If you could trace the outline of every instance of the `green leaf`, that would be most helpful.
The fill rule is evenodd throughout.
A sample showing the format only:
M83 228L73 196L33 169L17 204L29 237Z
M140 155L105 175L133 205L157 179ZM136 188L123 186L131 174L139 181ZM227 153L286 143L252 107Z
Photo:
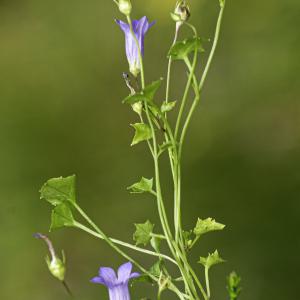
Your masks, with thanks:
M186 249L190 249L191 246L193 241L193 236L192 238L193 231L191 230L189 231L184 231L182 232L183 236L184 244Z
M159 277L161 273L161 269L162 261L160 260L158 261L152 266L151 267L149 270L149 273L156 277Z
M153 106L154 105L153 100L156 93L160 87L162 82L162 78L158 80L153 82L145 87L145 88L142 92L127 96L122 102L128 104L133 104L142 101L146 102L151 106Z
M150 241L150 243L153 249L158 253L160 252L160 246L162 239L158 237L152 237Z
M196 50L201 52L205 50L203 48L202 46L201 39L198 37L192 37L194 38L185 39L184 41L180 41L176 43L171 48L168 54L168 57L170 57L174 60L183 60L188 57L188 55Z
M136 245L142 244L145 246L149 243L152 237L151 236L154 226L148 219L144 224L135 224L136 230L133 236L133 238L136 243Z
M152 138L152 134L151 129L147 124L141 123L138 123L130 125L135 129L135 135L131 144L131 146L135 145L143 141L144 141L148 140Z
M173 102L163 102L162 106L161 107L161 112L163 113L170 112L176 105L176 101L171 101Z
M138 193L153 192L152 187L153 189L153 178L151 179L149 179L142 177L142 179L138 182L127 188L128 191L129 189L131 193Z
M237 272L231 272L227 278L227 289L229 294L230 300L237 300L240 294L242 289L240 286L241 278L235 273Z
M206 233L213 231L223 230L225 226L226 225L220 224L222 223L217 223L214 219L210 218L203 220L199 218L197 222L196 226L194 229L194 233L196 236L200 236Z
M148 101L148 98L144 95L140 93L138 93L136 94L127 96L122 102L122 103L129 104L131 105L141 101Z
M73 217L72 212L68 204L62 203L61 203L52 210L51 221L50 231L52 231L56 229L59 229L63 227L68 227L73 226L75 221Z
M217 250L213 253L208 255L208 257L200 257L199 263L203 265L204 267L209 269L214 265L219 264L225 262L219 255L218 251Z
M154 98L154 97L161 85L163 79L161 77L159 80L155 81L150 84L146 86L142 93L148 100L150 102L152 102Z
M45 200L49 202L53 205L55 206L68 201L75 203L76 202L75 187L76 176L74 174L73 176L56 178L51 179L46 182L43 186L40 191L40 198Z

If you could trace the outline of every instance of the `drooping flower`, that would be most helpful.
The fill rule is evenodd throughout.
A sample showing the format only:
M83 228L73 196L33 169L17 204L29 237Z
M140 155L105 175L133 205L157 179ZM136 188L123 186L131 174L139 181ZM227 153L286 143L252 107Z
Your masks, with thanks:
M134 76L138 75L141 69L140 64L138 48L135 40L130 30L130 25L120 20L115 20L124 33L125 34L126 52L127 59L129 63L129 67L130 71ZM138 41L142 56L144 55L144 39L147 32L156 22L149 23L146 15L139 20L133 20L132 23L133 31Z
M99 270L99 276L92 278L91 282L104 285L108 288L110 300L130 300L130 297L128 285L130 279L135 278L140 276L140 274L135 272L131 274L132 268L132 264L129 262L120 266L116 275L115 271L111 268L107 267L101 267Z

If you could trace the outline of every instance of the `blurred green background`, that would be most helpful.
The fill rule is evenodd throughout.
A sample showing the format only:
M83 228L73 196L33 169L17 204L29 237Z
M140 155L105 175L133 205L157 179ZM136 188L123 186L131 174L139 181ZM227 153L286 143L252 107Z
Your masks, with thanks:
M133 222L143 222L148 218L158 225L155 203L148 197L128 195L126 187L142 176L152 177L152 163L144 145L131 148L130 143L133 132L129 124L136 121L136 115L120 101L128 93L120 74L127 70L123 35L112 19L120 16L112 1L94 0L84 1L14 0L0 0L0 7L0 202L0 254L1 261L0 280L0 299L9 300L67 299L65 291L48 273L44 260L47 250L42 242L35 240L32 235L35 231L47 232L50 219L50 207L39 199L38 189L48 178L73 174L78 175L78 197L81 205L107 233L130 241L134 230ZM300 4L298 0L228 1L219 47L207 82L201 107L196 114L189 132L184 154L184 190L183 216L186 229L191 228L198 217L214 217L227 226L225 231L205 237L197 249L193 250L191 259L196 262L199 256L218 248L227 263L212 270L213 299L227 299L225 288L225 277L233 268L243 277L243 300L269 300L296 299L299 292L300 243L299 239L300 217L300 144L299 61L300 45L299 28ZM80 300L107 299L105 287L89 284L89 279L96 274L100 265L118 266L123 260L103 243L73 229L65 229L50 234L57 248L65 250L68 260L68 282ZM173 24L168 15L176 0L134 1L135 17L146 15L157 22L147 37L145 63L148 82L166 74L166 55L172 38ZM202 37L212 38L218 11L218 0L193 0L191 20L198 28ZM179 62L173 70L179 74L173 82L172 98L177 100L185 79L182 66ZM155 298L154 288L142 285L133 292L133 300L146 296ZM137 255L137 259L149 266L154 262L151 258ZM162 176L166 179L170 174L165 163ZM198 274L202 276L202 267L195 264ZM166 294L164 299L174 299L173 294ZM164 187L166 194L170 192L170 185ZM171 206L170 193L166 201Z

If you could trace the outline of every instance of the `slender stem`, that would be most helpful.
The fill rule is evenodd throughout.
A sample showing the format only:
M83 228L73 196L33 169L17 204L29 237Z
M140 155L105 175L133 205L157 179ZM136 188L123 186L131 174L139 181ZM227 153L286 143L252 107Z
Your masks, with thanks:
M176 261L185 281L185 284L189 291L191 296L194 292L196 299L198 298L196 291L192 291L190 286L190 282L188 281L186 271L182 265L178 255L179 250L176 244L173 239L170 229L165 209L163 201L160 183L160 176L158 160L158 149L155 130L150 116L148 104L145 101L145 108L147 117L151 130L152 134L153 146L154 159L155 175L156 188L158 209L159 215L164 233L169 247ZM132 27L131 19L128 15L127 19L130 26L130 31L133 36L137 46L138 50L141 68L141 75L142 89L146 88L145 87L144 71L143 64L143 60L140 47L138 41Z
M111 239L102 232L99 228L86 214L80 207L77 203L73 202L70 202L83 218L88 221L88 222L103 238L113 249L126 259L133 263L135 265L143 272L149 276L154 280L157 281L157 278L150 273L136 261L128 255L117 246L114 243ZM76 221L74 226L78 227L78 222L77 224Z
M207 294L209 300L211 295L210 293L210 289L209 274L209 270L206 266L205 268L205 278L206 282Z
M222 21L223 16L225 7L225 0L224 3L221 7L220 10L216 27L213 45L207 62L202 76L200 81L199 88L199 95L196 95L195 100L194 98L193 104L189 112L182 131L179 144L179 156L181 156L182 150L182 145L183 145L187 130L191 120L193 114L200 100L200 94L202 91L204 84L214 56L218 42L219 38Z
M65 280L63 281L62 282L62 283L66 291L71 298L74 298L74 296L70 288L66 282Z
M218 42L220 34L221 26L224 12L225 6L225 0L223 5L221 5L217 23L215 33L213 44L208 60L205 68L200 82L199 89L201 91L205 82L207 75L211 65L211 63L215 54L216 49Z
M170 257L166 255L158 253L145 249L144 249L128 243L112 238L108 238L115 244L120 245L127 248L134 250L138 252L142 252L142 253L158 257L165 259L177 265L176 261L174 260ZM82 224L78 222L75 222L75 227L84 231L100 239L104 240L104 237L98 232L96 232L90 229Z

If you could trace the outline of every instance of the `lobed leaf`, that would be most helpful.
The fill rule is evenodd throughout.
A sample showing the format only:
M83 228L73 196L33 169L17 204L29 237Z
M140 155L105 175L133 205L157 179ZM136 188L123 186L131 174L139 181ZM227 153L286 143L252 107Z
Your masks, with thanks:
M152 192L153 184L153 178L151 179L149 179L142 177L140 181L134 184L127 188L131 193L139 193L137 194L148 192Z
M75 203L76 201L76 194L75 185L76 177L77 176L73 175L72 176L55 178L48 180L43 186L40 191L40 198L45 200L55 206L69 201Z
M173 45L169 51L168 56L169 57L174 60L183 60L187 58L190 53L195 51L196 50L200 52L203 52L204 50L202 46L201 39L198 37L194 37L192 38L187 39L178 42Z
M204 234L212 231L216 231L223 230L225 226L224 224L218 223L213 219L212 218L208 218L203 220L199 218L195 227L193 231L196 236L200 236Z
M218 251L216 249L215 252L211 254L209 252L209 254L206 258L204 257L200 257L199 263L203 265L204 267L209 269L214 265L219 264L225 262L219 255Z
M68 204L62 203L58 205L52 210L51 221L50 231L52 231L56 229L59 229L63 227L73 226L75 222L74 218L73 217L72 212Z
M154 226L148 219L145 223L141 224L135 224L136 230L133 236L133 238L136 243L136 245L142 244L145 246L149 243L152 237L151 236Z
M135 145L143 141L144 141L148 140L152 138L152 134L151 129L147 124L141 123L137 123L131 125L135 130L135 134L133 140L131 144L131 146Z
M163 102L162 106L161 107L161 112L164 113L169 112L174 109L174 108L176 105L176 101L171 101L173 102Z

